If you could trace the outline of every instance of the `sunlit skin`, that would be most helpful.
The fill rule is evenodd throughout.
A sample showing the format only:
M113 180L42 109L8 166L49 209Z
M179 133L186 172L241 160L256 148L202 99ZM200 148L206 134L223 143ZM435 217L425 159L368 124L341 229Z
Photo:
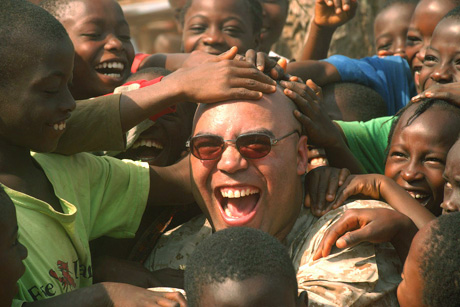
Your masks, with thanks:
M256 276L240 281L236 281L228 279L221 283L216 283L203 286L200 302L200 306L229 307L251 307L255 306L274 307L280 306L291 307L306 306L307 302L301 301L296 295L295 289L292 289L291 283L266 276Z
M12 78L7 91L3 91L0 100L0 119L2 126L0 133L0 143L2 148L16 147L21 148L26 148L28 154L30 150L38 152L50 152L55 149L61 135L65 132L66 122L75 106L75 102L68 87L72 80L72 76L74 52L72 44L66 36L51 46L36 46L34 50L36 56L41 60L22 72L14 79Z
M392 55L396 54L405 57L407 32L409 27L410 20L415 8L415 4L409 3L405 4L401 3L397 3L388 7L377 15L374 24L374 32L376 50L378 54L382 53L383 51L384 55Z
M445 181L444 192L444 197L443 202L441 205L443 214L460 211L460 143L458 140L452 147L449 151L447 158L446 167L444 172L443 177Z
M249 49L257 49L260 41L259 33L255 33L253 26L252 17L247 5L249 5L243 0L230 0L226 1L214 0L194 0L185 14L183 32L183 46L184 52L189 53L196 50L200 50L211 54L218 55L228 50L233 46L237 46L239 53L243 54Z
M130 30L119 4L113 0L102 0L96 1L84 0L71 2L64 16L60 20L66 29L74 45L76 54L73 85L71 89L74 99L85 99L111 93L117 87L123 84L130 74L130 70L134 57L134 49L130 39Z
M417 6L413 14L407 35L406 52L409 64L414 74L417 90L419 90L417 73L421 70L426 48L430 43L433 32L437 24L451 9L455 8L456 4L448 0L422 0Z
M266 53L269 53L272 47L272 45L278 41L280 37L285 24L288 12L289 4L289 0L261 0L263 7L264 12L263 17L263 26L261 36L261 43L260 50Z
M430 45L427 47L424 60L424 64L420 73L420 87L425 90L434 85L439 84L451 83L460 81L460 20L456 17L444 19L439 23L434 32Z
M3 193L0 197L0 229L3 229L0 233L0 302L5 303L5 306L10 306L14 297L18 293L17 280L25 273L25 266L22 261L27 257L27 250L18 240L18 227L15 208L11 200Z
M449 111L436 106L432 107L413 121L410 125L405 127L405 124L416 108L415 104L402 115L393 135L385 167L385 175L394 180L425 207L437 216L441 214L440 206L443 196L444 181L442 177L444 170L448 151L455 141L460 129L458 118Z
M423 291L423 279L420 268L421 260L425 251L426 241L430 238L431 232L431 226L437 220L434 220L418 231L413 240L403 268L403 273L401 274L402 280L397 289L397 293L398 301L401 307L423 307L425 306L422 301Z
M299 137L296 132L273 146L268 156L258 159L244 159L233 144L227 144L219 160L200 160L192 155L190 158L193 192L198 203L207 216L216 231L233 226L245 226L263 230L282 241L291 229L297 218L302 205L302 189L301 178L307 167L306 136ZM196 123L192 135L210 134L219 136L226 140L233 139L244 133L255 132L263 132L275 138L285 135L297 129L300 131L300 125L293 116L294 104L278 89L276 93L265 96L256 103L243 101L199 106L195 118ZM235 192L250 190L250 196L234 198L223 197L223 193L230 191Z

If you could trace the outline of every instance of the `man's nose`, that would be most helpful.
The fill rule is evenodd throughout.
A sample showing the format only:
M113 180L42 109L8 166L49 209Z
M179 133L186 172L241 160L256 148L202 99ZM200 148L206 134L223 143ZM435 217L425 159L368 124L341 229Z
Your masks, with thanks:
M231 143L226 143L222 153L221 157L218 162L217 167L220 171L227 173L233 173L237 172L241 170L247 169L249 164L247 160L241 155L237 149L235 144Z

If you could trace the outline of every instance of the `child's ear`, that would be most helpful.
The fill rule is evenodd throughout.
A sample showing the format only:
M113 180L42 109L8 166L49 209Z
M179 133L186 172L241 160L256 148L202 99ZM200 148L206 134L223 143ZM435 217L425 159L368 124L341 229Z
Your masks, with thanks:
M309 303L308 295L307 291L302 291L299 296L298 295L296 307L308 307L308 301Z
M301 135L297 145L297 173L300 177L302 175L306 172L308 165L308 153L307 138L305 135Z

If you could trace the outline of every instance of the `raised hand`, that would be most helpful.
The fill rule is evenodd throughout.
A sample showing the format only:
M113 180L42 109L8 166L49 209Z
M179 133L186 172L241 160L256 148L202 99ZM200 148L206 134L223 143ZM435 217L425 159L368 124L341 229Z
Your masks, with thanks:
M371 209L352 209L346 210L342 216L328 229L318 247L313 258L315 260L329 255L334 244L339 248L345 248L354 246L362 242L380 243L385 242L392 242L399 248L398 252L403 260L404 259L410 246L410 241L417 231L416 227L408 217L394 210L381 208L375 208Z
M345 182L350 173L348 169L340 169L332 167L325 166L314 169L308 172L305 181L305 187L306 195L304 203L306 207L310 207L312 213L316 216L322 216L332 209L336 209L340 204L333 202L335 200L337 191Z
M344 24L353 18L356 12L357 6L357 0L316 0L315 7L315 11L314 22L317 26L321 27L332 28L336 28Z

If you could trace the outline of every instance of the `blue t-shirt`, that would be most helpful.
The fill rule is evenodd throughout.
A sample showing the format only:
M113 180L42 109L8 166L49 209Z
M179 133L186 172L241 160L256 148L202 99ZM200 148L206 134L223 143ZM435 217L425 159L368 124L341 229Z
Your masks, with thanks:
M335 66L339 73L343 82L352 82L361 84L370 87L380 94L387 104L388 115L393 115L410 101L411 98L417 94L412 74L409 66L406 60L398 56L391 56L380 58L376 56L359 59L353 59L340 55L335 55L323 60Z

